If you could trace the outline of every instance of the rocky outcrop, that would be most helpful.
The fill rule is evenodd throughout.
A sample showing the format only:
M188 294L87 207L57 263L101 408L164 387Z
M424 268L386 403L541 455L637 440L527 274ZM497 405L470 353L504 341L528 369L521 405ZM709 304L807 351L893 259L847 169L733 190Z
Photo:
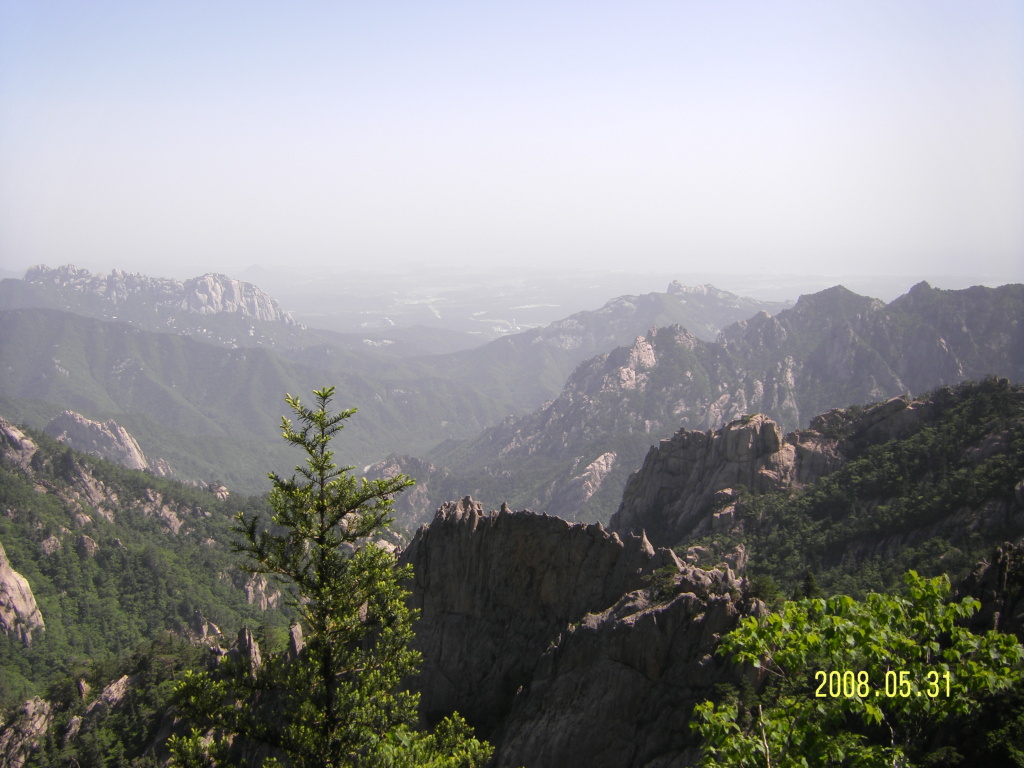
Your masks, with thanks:
M31 476L36 475L37 491L53 493L66 507L80 528L92 524L95 514L112 523L118 511L128 508L140 509L146 516L159 518L169 532L176 534L182 531L188 518L199 515L209 516L209 512L198 507L179 503L167 503L160 492L145 488L141 498L126 500L119 498L118 493L95 476L88 464L71 456L62 459L61 482L40 478L32 466L32 458L38 451L37 446L18 429L0 418L0 461ZM112 434L108 428L113 422L104 425L89 421L71 412L64 412L62 423L86 424L85 429L91 433L94 425L107 434ZM63 543L57 535L52 534L40 543L43 551L51 555L60 549ZM91 556L95 551L95 543L85 534L75 544ZM227 498L229 492L222 485L209 488L219 498ZM53 463L53 456L47 455L45 463ZM87 508L91 508L91 514L84 513Z
M643 586L644 577L661 565L679 562L669 551L656 552L643 537L610 535L598 525L572 525L558 518L506 510L487 514L480 505L469 498L443 505L430 525L420 529L400 559L414 567L412 604L421 611L415 643L426 659L415 685L422 691L422 706L427 716L457 709L483 727L493 728L506 715L518 688L527 682L542 652L569 623L613 605L623 593Z
M569 520L576 520L588 501L602 488L616 464L617 456L614 452L605 452L588 464L581 473L564 480L556 480L553 484L545 505L547 508L559 510L559 516Z
M44 629L45 624L27 579L11 567L2 544L0 544L0 630L27 646L31 645L34 634Z
M0 764L8 768L22 768L42 738L48 730L53 720L53 708L50 702L37 697L28 701L18 709L10 723L0 723Z
M261 648L248 627L243 627L239 632L235 644L228 652L226 656L230 662L240 665L245 672L255 680L263 664Z
M694 705L709 698L717 684L738 681L739 675L713 655L721 636L734 628L742 612L760 612L760 606L739 601L738 583L726 573L686 569L676 577L675 594L655 602L647 590L630 592L604 612L590 614L568 628L544 654L528 686L518 695L500 738L496 766L544 765L621 768L626 767L647 768L695 765L699 759L698 739L690 727Z
M217 314L221 313L236 314L265 321L279 322L294 325L295 321L288 313L283 311L277 301L254 285L233 279L221 274L209 273L200 277L189 279L182 284L182 298L179 305L183 309L200 314Z
M151 464L147 459L137 441L129 432L112 420L102 423L91 420L73 411L65 410L49 422L44 431L59 441L78 451L86 453L112 461L130 469L154 471L154 474L163 475L165 463Z
M641 469L629 478L619 509L610 521L610 529L621 532L644 532L654 540L664 545L731 526L735 499L739 488L759 492L807 482L837 467L842 459L837 440L828 438L811 429L792 433L784 439L778 424L761 414L732 422L716 431L682 431L651 449Z
M856 418L838 408L814 418L809 429L793 431L784 437L778 424L761 413L734 421L717 430L704 432L683 430L650 450L641 469L629 478L619 509L608 524L611 530L625 533L645 531L651 540L664 546L674 545L683 540L732 527L735 500L741 488L755 493L782 488L805 486L838 469L851 455L866 448L910 433L921 421L934 415L936 402L895 398L857 412Z
M278 607L282 596L280 591L271 587L265 576L261 574L249 574L244 586L247 602L263 611Z
M123 332L125 324L144 331L188 336L229 348L286 347L297 349L324 340L317 333L310 334L269 295L256 286L218 274L206 274L183 282L114 270L109 274L93 274L86 270L67 265L52 269L40 265L27 270L24 280L0 280L0 307L5 310L53 310L115 323ZM52 362L58 374L73 377L77 374L55 357ZM120 378L137 375L138 371L121 361L113 361L122 366L116 370ZM86 407L78 402L60 400L60 404L77 410ZM103 355L92 345L89 355Z
M99 696L89 704L84 713L84 720L101 717L120 708L134 682L133 677L129 675L124 675L105 686Z
M967 579L958 586L956 600L970 595L981 602L981 609L971 620L973 631L982 632L993 629L1007 633L1013 633L1024 643L1024 543L1013 544L1008 542L995 549L989 558L978 565Z
M4 419L0 417L0 460L23 471L29 471L32 458L39 447L19 429Z
M655 550L643 536L609 534L599 525L572 524L557 518L506 509L489 513L469 498L443 505L430 525L421 529L400 558L414 568L411 603L421 611L414 646L424 654L420 674L412 683L421 694L421 712L428 721L456 709L497 744L496 765L641 766L693 753L690 731L658 735L666 723L685 723L695 702L729 674L710 655L719 634L732 626L738 616L740 583L728 571L706 572L684 566L669 550ZM659 568L676 575L660 603L653 602L646 588ZM630 740L644 745L640 750L626 750Z
M909 437L928 427L941 431L949 428L943 420L958 407L994 396L1004 400L1009 425L1019 424L1019 413L1024 407L1024 391L1002 379L993 378L976 385L940 388L920 398L899 397L866 407L835 409L811 419L811 427L784 435L776 423L761 413L734 421L717 430L704 432L684 430L650 450L640 470L629 478L618 510L609 522L609 529L623 534L644 532L656 546L675 546L689 539L723 531L742 532L744 523L735 519L736 501L741 491L753 495L773 490L809 486L865 454L869 449ZM954 509L928 520L923 519L891 540L879 536L858 543L847 554L856 557L888 557L892 546L899 548L934 537L950 541L961 539L972 531L1012 531L1024 528L1023 506L1010 488L989 499L977 499L970 508ZM985 434L965 449L962 458L974 465L999 455L1012 462L1011 436L1020 426ZM885 497L869 497L866 489L860 504L886 504Z

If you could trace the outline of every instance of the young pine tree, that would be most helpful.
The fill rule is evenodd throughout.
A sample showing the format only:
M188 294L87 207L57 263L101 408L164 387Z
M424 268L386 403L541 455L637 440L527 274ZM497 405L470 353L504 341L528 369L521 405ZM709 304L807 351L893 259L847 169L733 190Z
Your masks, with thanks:
M407 606L401 580L410 575L410 568L398 568L393 555L369 540L387 528L393 496L413 483L403 476L373 481L354 477L334 464L330 442L356 410L329 412L334 387L315 390L316 408L307 408L296 398L285 396L299 423L283 419L283 437L306 452L306 461L289 480L272 473L272 526L262 530L258 518L238 519L242 541L238 549L248 555L247 571L271 575L293 588L306 646L294 658L281 654L258 666L191 675L178 689L181 708L207 728L205 743L199 731L169 742L179 765L251 761L255 745L264 745L262 753L278 756L267 762L305 768L328 766L455 766L466 768L482 765L490 756L490 746L473 739L466 725L456 714L428 734L414 730L419 695L401 689L400 682L414 672L420 656L409 648L415 614Z

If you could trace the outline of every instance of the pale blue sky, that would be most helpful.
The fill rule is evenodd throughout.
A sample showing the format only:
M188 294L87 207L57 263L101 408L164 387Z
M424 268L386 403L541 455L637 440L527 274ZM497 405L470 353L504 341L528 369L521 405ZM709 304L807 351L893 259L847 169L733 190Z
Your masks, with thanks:
M0 2L0 266L15 270L40 262L183 276L212 269L236 274L250 264L477 263L495 259L526 264L686 271L975 275L1024 281L1024 2L380 2Z

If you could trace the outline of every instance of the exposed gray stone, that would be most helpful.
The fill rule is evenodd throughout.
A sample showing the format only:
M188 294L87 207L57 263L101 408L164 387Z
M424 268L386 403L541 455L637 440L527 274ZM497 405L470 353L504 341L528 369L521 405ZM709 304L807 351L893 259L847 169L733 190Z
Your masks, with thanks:
M623 768L652 764L650 760L692 759L694 742L686 723L693 706L732 673L709 656L720 634L732 627L739 613L740 582L728 570L707 572L683 565L670 550L655 550L644 536L610 534L599 525L570 524L557 518L520 511L487 512L469 497L442 506L431 525L420 530L401 558L414 566L412 604L422 612L414 646L424 654L421 674L411 683L421 692L422 714L429 720L457 709L497 745L496 765L614 766ZM654 572L665 565L677 572L667 600L653 603L646 587Z
M129 432L112 420L102 423L91 420L73 411L65 410L49 422L44 431L59 441L78 451L86 453L115 462L130 469L145 470L150 469L150 464L138 443Z
M45 624L27 579L11 567L4 549L0 542L0 631L15 638L26 646L31 646L35 632L44 630Z
M10 722L0 724L0 764L6 768L22 768L32 752L49 728L53 720L53 707L48 701L36 697L24 703L18 710Z

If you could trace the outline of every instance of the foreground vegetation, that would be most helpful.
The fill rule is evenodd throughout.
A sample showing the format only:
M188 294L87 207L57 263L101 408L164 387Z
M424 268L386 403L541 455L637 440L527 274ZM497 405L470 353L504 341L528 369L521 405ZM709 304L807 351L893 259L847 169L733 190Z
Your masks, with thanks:
M719 655L752 667L757 685L726 692L721 702L699 704L693 725L703 736L707 766L798 768L802 766L954 766L989 761L994 765L1024 765L1024 649L1014 636L995 632L974 634L962 625L981 605L973 598L949 601L950 585L945 577L924 580L911 570L906 577L906 596L871 593L861 602L845 596L787 602L779 611L759 618L748 617L719 645ZM1002 713L998 722L990 716L997 708Z
M273 474L271 530L261 529L259 518L237 515L248 571L274 576L294 588L294 605L300 616L304 640L265 661L254 654L227 669L187 674L175 694L182 710L198 728L169 742L175 765L199 768L215 757L217 765L252 763L244 757L262 745L268 756L261 764L314 768L378 766L425 766L471 768L484 764L492 750L474 739L467 725L457 716L445 719L432 734L415 729L419 696L402 688L402 681L415 672L420 655L409 648L415 614L406 605L408 592L398 583L412 571L398 568L393 554L372 541L389 523L393 496L413 483L403 476L370 481L353 477L334 463L330 443L354 411L329 412L333 387L314 391L318 403L313 410L290 396L286 399L298 419L298 429L284 418L283 438L305 451L306 461L289 480Z

